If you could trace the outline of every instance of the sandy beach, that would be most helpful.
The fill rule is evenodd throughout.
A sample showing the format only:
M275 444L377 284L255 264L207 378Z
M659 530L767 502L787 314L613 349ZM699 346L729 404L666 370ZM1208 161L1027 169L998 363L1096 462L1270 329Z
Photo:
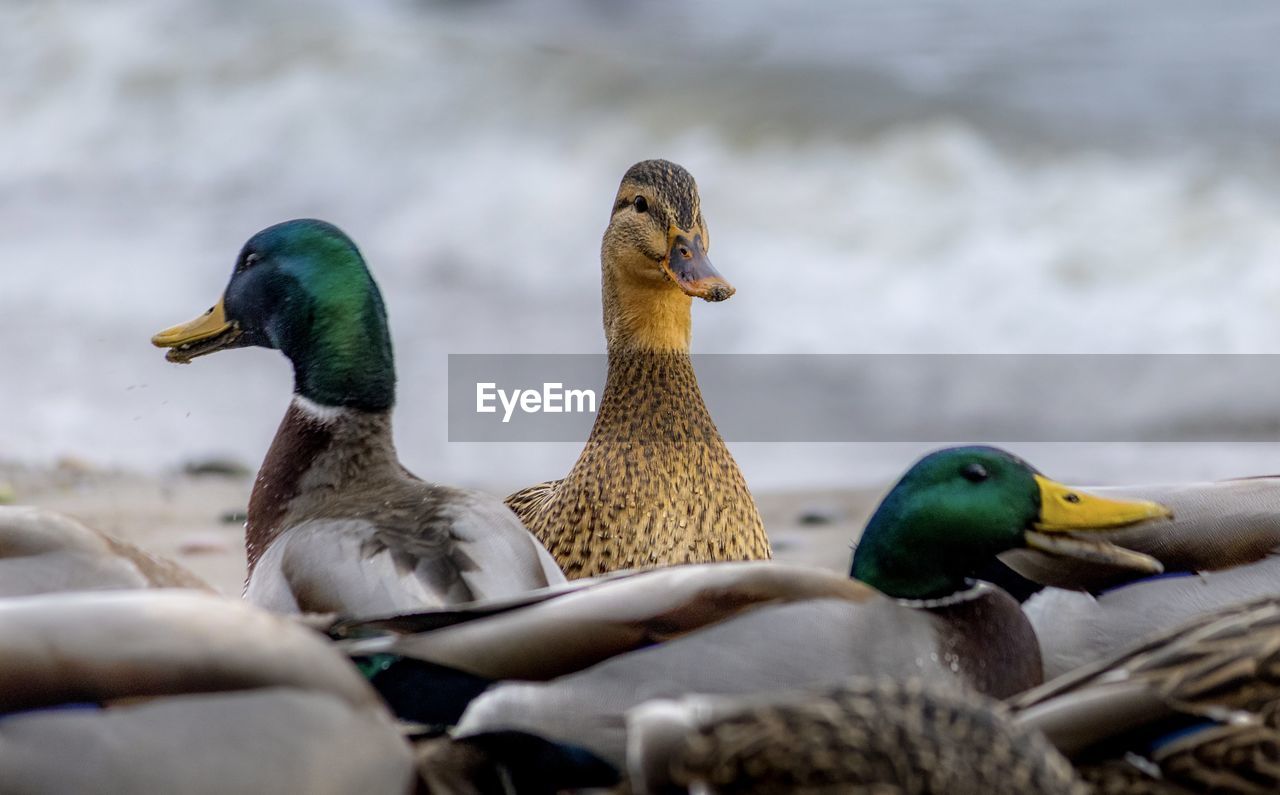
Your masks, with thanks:
M53 467L33 467L10 463L0 464L0 501L37 506L65 513L91 526L182 564L228 595L239 594L244 577L243 520L254 475L236 466L216 463L191 466L184 471L152 476L129 471L97 469L77 460L66 460ZM778 560L842 570L848 569L850 546L875 506L880 489L772 492L756 496Z

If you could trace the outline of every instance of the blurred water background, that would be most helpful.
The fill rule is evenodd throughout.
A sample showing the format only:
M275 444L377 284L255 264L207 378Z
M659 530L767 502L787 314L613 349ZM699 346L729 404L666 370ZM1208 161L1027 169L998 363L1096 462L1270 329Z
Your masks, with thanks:
M309 215L336 222L359 242L388 300L400 378L397 432L404 461L427 478L505 488L561 475L577 456L578 444L448 444L444 384L447 353L600 352L598 247L618 178L634 160L662 156L684 164L699 179L717 267L739 290L729 303L695 306L695 350L731 353L1280 353L1280 92L1275 91L1280 5L1256 0L1221 6L1184 0L845 2L540 0L536 1L289 0L2 0L0 17L0 365L0 457L42 464L69 455L101 465L157 470L215 454L257 465L288 400L291 373L275 351L233 351L177 368L146 342L153 331L196 315L219 295L241 243L263 225ZM1124 480L1224 476L1280 470L1280 445L1012 445L1050 473ZM888 479L928 445L735 445L733 449L755 489L852 484ZM1211 395L1234 385L1210 378L1188 380L1184 389ZM858 404L871 424L896 409L891 394L879 405Z

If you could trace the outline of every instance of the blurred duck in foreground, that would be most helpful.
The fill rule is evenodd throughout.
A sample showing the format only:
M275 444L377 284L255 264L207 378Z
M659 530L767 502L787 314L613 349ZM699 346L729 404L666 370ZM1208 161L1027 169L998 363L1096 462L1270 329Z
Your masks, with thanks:
M70 518L38 508L17 506L0 506L0 597L22 596L64 591L105 590L146 588L187 588L213 592L213 588L193 573L174 562L152 555L137 547L88 527Z
M1037 641L1016 601L994 586L969 580L967 576L1003 551L1031 545L1050 554L1101 559L1151 572L1159 567L1150 559L1093 539L1096 530L1167 517L1167 510L1154 502L1099 499L1048 480L1019 459L995 448L972 447L941 450L915 463L883 501L866 528L854 558L850 579L830 572L763 562L692 565L578 583L518 600L460 610L337 625L335 633L351 638L347 650L361 660L376 686L403 716L431 724L457 724L456 736L471 746L504 736L500 749L486 746L504 765L524 756L511 748L510 738L523 734L564 745L621 771L627 739L622 715L642 701L694 693L745 694L837 684L851 675L917 676L943 686L971 688L994 697L1008 697L1042 681ZM461 706L461 716L442 713L441 707Z
M0 770L6 793L210 793L291 792L326 793L411 793L416 782L411 751L377 697L348 661L313 631L240 602L187 591L68 593L0 600Z
M917 679L903 680L859 678L827 691L760 698L690 696L678 701L651 701L628 713L628 765L632 790L638 794L703 793L710 795L761 795L786 792L912 793L918 795L1084 795L1088 792L1066 760L1037 732L1015 725L1001 704L973 693L938 687Z
M392 440L391 417L395 386L392 350L381 294L354 243L336 227L317 220L295 220L272 226L253 236L241 250L225 294L208 312L193 321L158 333L152 343L168 350L167 359L181 363L227 348L257 346L278 349L293 362L295 395L258 474L248 508L246 538L249 572L244 596L253 603L281 612L338 612L353 615L398 611L506 596L564 580L550 556L501 502L482 493L420 481L401 466Z
M1042 731L1054 745L1075 761L1099 793L1163 793L1175 795L1200 792L1258 794L1280 792L1280 598L1274 597L1225 608L1144 640L1116 657L1075 670L1023 695L1013 702L1021 727Z
M1159 561L1164 572L1154 577L1116 567L1103 560L1087 560L1045 556L1033 550L1016 550L1001 555L1001 559L1024 577L1051 587L1033 595L1024 606L1042 644L1046 674L1050 678L1119 652L1140 637L1166 630L1213 610L1267 596L1280 595L1280 558L1273 554L1280 545L1280 477L1260 477L1208 483L1098 488L1091 493L1123 499L1143 498L1160 502L1174 511L1173 521L1122 528L1101 534L1109 542L1150 556Z
M709 238L695 181L683 167L659 159L632 165L623 178L602 243L603 309L608 358L607 381L593 430L576 464L565 478L532 486L507 497L507 503L548 548L569 578L594 576L609 571L696 562L770 558L770 548L755 502L703 402L690 357L692 297L714 302L727 300L735 291L713 268L707 256Z

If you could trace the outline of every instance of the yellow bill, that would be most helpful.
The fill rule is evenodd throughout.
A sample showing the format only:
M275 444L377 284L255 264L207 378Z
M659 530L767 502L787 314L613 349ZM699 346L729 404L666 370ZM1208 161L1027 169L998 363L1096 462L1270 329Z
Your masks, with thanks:
M196 357L230 346L241 333L237 324L226 317L224 302L220 299L211 309L192 321L163 330L154 335L151 340L154 346L170 349L165 357L172 362L185 363Z
M1150 520L1172 519L1173 513L1164 506L1148 500L1117 500L1095 496L1036 475L1035 479L1040 490L1041 510L1033 530L1027 531L1025 537L1028 547L1051 554L1110 564L1138 571L1158 573L1164 570L1162 564L1151 556L1123 548L1102 539L1089 535L1091 531L1115 529Z

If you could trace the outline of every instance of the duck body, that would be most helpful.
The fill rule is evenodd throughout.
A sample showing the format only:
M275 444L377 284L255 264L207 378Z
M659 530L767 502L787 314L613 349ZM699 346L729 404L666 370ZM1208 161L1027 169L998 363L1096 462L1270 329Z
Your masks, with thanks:
M1004 550L1036 538L1067 537L1076 544L1084 531L1163 514L1155 503L1099 500L1046 480L1020 460L993 448L960 448L938 452L918 462L881 503L863 535L848 578L830 572L765 562L733 562L680 566L576 582L546 597L531 595L521 604L476 605L474 617L423 615L422 623L437 629L415 634L412 616L372 622L367 626L404 634L358 642L349 652L399 655L482 678L484 686L469 694L454 736L469 742L513 731L582 749L621 770L626 742L624 712L647 700L697 693L739 695L832 686L852 675L909 675L1005 698L1042 680L1037 640L1017 602L995 586L969 581L966 574Z
M914 675L955 688L973 688L1001 698L1039 683L1040 663L1034 636L1020 613L1016 602L998 590L982 584L945 605L917 608L869 590L862 601L825 598L762 607L657 645L614 656L591 667L544 682L505 682L486 691L468 705L454 735L461 738L515 730L586 749L621 769L625 762L626 729L620 718L626 711L654 698L674 698L691 693L738 695L831 686L852 675Z
M709 237L702 217L696 185L686 170L664 160L638 162L624 176L602 244L602 299L609 363L606 385L593 430L576 464L564 479L535 485L509 496L506 502L552 553L568 577L588 577L614 570L685 563L769 558L771 551L756 505L701 396L689 354L692 297L721 302L734 292L705 258Z
M4 600L0 605L0 662L6 674L0 685L0 762L6 792L174 792L209 793L283 791L342 793L356 791L411 792L414 780L411 752L373 692L344 658L310 630L234 601L191 592L155 591L59 594Z
M197 576L176 563L150 554L132 545L86 526L70 518L47 510L22 506L0 506L0 598L66 591L148 588L190 588L210 592L214 589Z
M549 555L500 501L477 492L426 483L409 474L398 460L390 431L395 379L390 337L381 295L356 246L341 230L321 221L302 219L267 228L246 242L222 300L198 320L158 333L152 342L170 350L167 358L178 363L226 348L254 345L282 350L294 366L295 394L255 482L245 526L249 565L245 596L255 603L283 612L336 612L361 615L511 595L564 580Z
M422 482L401 466L391 441L389 414L355 409L320 408L295 398L270 449L251 496L245 535L250 569L244 596L255 604L279 612L335 612L360 615L398 612L510 596L564 580L552 559L499 500L479 492Z
M1275 762L1280 740L1280 690L1274 669L1280 650L1280 601L1273 597L1228 607L1141 640L1111 658L1076 669L1018 697L1013 703L1019 725L1043 732L1050 741L1077 764L1102 793L1191 792L1273 793L1280 789L1280 775Z
M1199 616L1263 597L1280 594L1280 557L1270 557L1257 562L1224 570L1199 573L1183 573L1140 580L1097 594L1071 590L1051 588L1038 593L1025 603L1024 609L1040 640L1047 678L1052 678L1118 653L1131 645L1135 638L1170 630Z
M643 794L699 792L711 795L761 795L780 792L908 792L923 795L1083 795L1088 791L1067 761L1038 734L1015 726L1006 708L988 698L917 679L855 677L834 688L765 697L733 699L691 695L676 701L651 701L628 713L628 765L633 791Z
M591 576L609 571L698 562L762 559L771 555L758 510L743 477L705 407L689 355L684 352L631 352L611 355L606 385L594 429L577 463L565 479L510 496L508 502L571 576Z

